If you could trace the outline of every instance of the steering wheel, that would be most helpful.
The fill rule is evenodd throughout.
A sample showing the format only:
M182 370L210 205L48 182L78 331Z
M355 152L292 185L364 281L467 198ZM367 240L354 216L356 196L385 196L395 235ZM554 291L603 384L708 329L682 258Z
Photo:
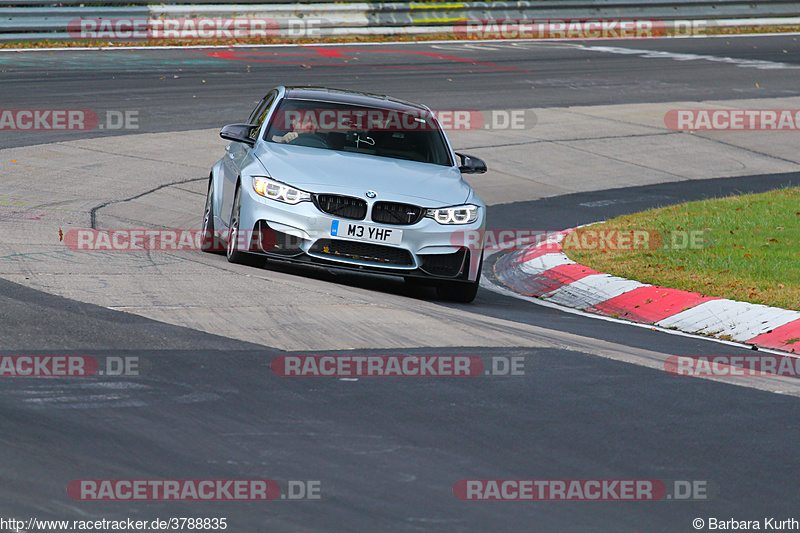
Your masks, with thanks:
M286 144L301 146L321 148L328 148L327 142L323 136L317 133L302 133L297 137Z

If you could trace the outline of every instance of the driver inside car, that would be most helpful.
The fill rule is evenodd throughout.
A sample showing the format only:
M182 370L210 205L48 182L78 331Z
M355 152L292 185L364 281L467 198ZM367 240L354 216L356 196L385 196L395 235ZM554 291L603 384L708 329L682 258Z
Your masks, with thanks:
M273 135L271 141L278 143L289 143L304 134L312 134L316 133L316 127L311 124L301 124L300 120L296 118L292 118L290 125L292 129L283 135Z

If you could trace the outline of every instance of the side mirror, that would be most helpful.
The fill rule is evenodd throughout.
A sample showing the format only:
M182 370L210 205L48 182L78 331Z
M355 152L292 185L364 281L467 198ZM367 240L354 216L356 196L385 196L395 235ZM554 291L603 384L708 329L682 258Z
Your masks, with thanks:
M475 174L487 172L487 167L484 161L476 157L460 153L456 153L460 160L460 164L459 169L462 174Z
M221 138L232 141L241 142L251 146L255 144L255 139L254 135L259 126L250 124L231 124L223 127L219 134Z

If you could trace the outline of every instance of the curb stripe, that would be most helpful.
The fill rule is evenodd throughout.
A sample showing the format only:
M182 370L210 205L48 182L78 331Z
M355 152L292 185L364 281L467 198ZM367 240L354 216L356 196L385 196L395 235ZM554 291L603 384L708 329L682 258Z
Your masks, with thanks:
M696 333L768 348L800 353L800 312L704 295L700 293L649 285L599 272L571 260L563 252L556 238L537 245L515 251L500 258L494 266L494 272L498 280L513 290L522 294L546 299L554 303L583 310L592 313ZM573 229L559 233L566 236Z
M547 253L523 262L519 267L526 273L532 275L537 275L547 271L567 265L572 265L576 263L562 253Z
M586 310L607 316L616 315L620 318L624 318L643 323L655 323L706 301L717 298L690 292L656 286L644 286L597 304Z
M674 327L684 331L688 330L740 342L744 342L794 320L800 319L800 313L761 305L734 301L726 299L716 299L701 304L656 323L663 327Z
M603 273L599 273L584 277L571 283L565 285L545 296L550 301L581 309L585 309L636 288L643 286L641 283Z
M559 244L551 243L544 243L534 247L522 250L520 261L524 263L541 256L548 254L558 254L563 255L561 246Z
M749 340L750 343L765 347L788 351L793 353L800 352L800 320L795 320L753 338Z

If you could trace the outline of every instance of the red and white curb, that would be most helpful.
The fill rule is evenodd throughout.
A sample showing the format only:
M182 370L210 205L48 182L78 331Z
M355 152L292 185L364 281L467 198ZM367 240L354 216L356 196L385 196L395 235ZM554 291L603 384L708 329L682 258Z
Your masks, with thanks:
M690 292L645 284L593 270L570 259L564 254L560 243L571 230L566 230L551 237L539 244L505 254L494 264L494 276L504 285L518 293L587 312L690 333L700 334L726 340L794 353L800 353L800 312L742 302Z

